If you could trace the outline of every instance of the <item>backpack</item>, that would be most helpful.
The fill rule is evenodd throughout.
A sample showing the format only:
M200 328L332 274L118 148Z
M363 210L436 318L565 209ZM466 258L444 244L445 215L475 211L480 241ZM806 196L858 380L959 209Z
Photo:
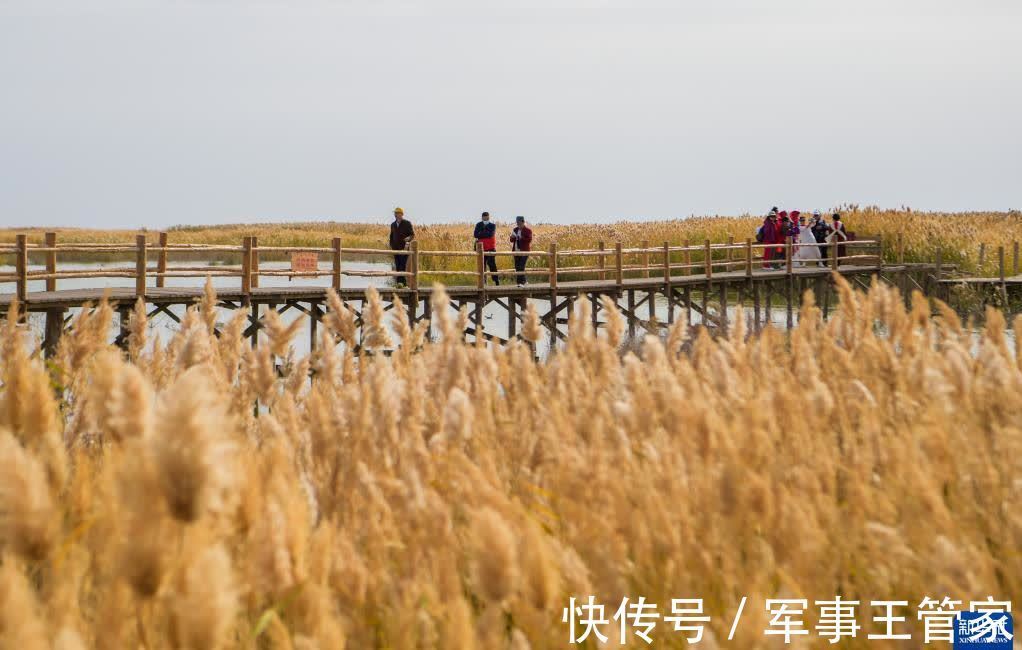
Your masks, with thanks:
M763 243L764 239L763 232L763 227L762 225L757 228L755 235L755 239L757 243Z

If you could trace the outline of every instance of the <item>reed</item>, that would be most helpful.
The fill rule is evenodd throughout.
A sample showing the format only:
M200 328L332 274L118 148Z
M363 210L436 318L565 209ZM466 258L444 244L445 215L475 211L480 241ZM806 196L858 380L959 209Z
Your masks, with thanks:
M898 293L881 285L859 294L838 279L841 299L836 312L824 323L810 296L789 336L769 328L749 337L739 324L718 340L677 322L666 337L645 336L633 351L621 351L624 328L612 302L604 303L610 327L594 333L586 301L579 301L565 348L540 361L525 342L486 348L462 340L468 313L451 314L443 291L434 292L435 340L410 332L404 349L385 357L383 320L404 318L404 311L366 310L374 340L356 350L351 312L333 295L316 353L300 359L290 346L291 329L268 317L260 347L242 344L242 319L213 332L211 289L171 340L142 342L144 324L134 323L128 353L107 345L108 306L79 317L50 366L38 361L15 317L0 332L0 648L563 648L569 636L561 615L570 598L596 597L612 614L623 597L644 597L668 614L671 598L702 598L710 618L703 643L722 648L741 597L751 598L733 644L746 648L779 647L765 635L764 598L857 599L861 634L842 648L902 648L895 642L870 640L874 599L909 600L905 629L922 639L915 606L924 598L1017 598L1022 591L1022 516L1017 508L1022 437L1022 365L1001 312L992 311L976 335L945 308L935 319L921 296L907 309ZM655 647L686 648L685 636L661 622L653 632ZM530 304L522 332L534 339L540 323ZM802 647L831 647L813 632ZM804 623L812 631L817 611L811 604Z

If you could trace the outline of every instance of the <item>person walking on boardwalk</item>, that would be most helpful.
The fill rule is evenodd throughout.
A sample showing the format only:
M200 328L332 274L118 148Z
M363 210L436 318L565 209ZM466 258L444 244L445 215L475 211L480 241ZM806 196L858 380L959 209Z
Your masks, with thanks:
M799 266L818 266L821 256L819 248L812 230L805 216L800 215L799 220L797 241L797 249L794 256L795 263Z
M410 243L414 238L414 230L411 222L404 218L404 212L402 208L396 207L393 212L394 218L390 230L389 244L392 251L406 251ZM395 271L402 273L406 272L408 257L408 253L394 253ZM404 275L396 278L396 284L400 286L406 284Z
M828 254L827 239L831 232L831 228L823 218L819 210L815 210L813 213L812 223L810 228L818 247L821 259L825 260L828 259Z
M477 242L482 244L485 265L492 274L495 285L499 286L500 284L495 258L496 245L495 241L496 225L490 221L490 216L488 212L482 212L481 219L476 225L474 231L474 237Z
M778 213L775 208L767 216L757 236L757 241L768 245L764 250L764 268L772 268L773 262L776 256L776 249L768 244L775 244L777 239L780 226L778 220Z
M781 262L775 265L775 268L784 268L787 254L785 245L788 239L792 234L793 230L792 225L792 221L787 211L781 211L777 235L775 243L779 245L775 250L775 258Z
M516 216L516 225L511 234L510 241L512 245L512 251L519 252L527 252L531 250L531 244L533 236L532 230L526 224L524 216ZM525 270L528 257L527 255L516 255L514 258L515 269L517 274L516 279L518 286L524 286L526 282Z
M839 259L846 255L846 247L843 243L849 240L849 236L842 221L839 213L832 214L832 221L830 225L831 232L829 237L832 244L837 246L837 255Z

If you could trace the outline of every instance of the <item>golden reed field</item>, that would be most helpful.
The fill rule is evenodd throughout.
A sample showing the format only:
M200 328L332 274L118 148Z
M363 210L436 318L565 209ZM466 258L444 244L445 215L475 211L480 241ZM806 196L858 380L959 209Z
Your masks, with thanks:
M565 348L538 362L525 342L498 349L467 345L459 322L436 304L438 340L427 342L423 325L410 329L401 308L387 314L371 289L364 352L353 357L354 317L334 296L319 352L298 359L288 345L297 330L270 315L262 345L254 349L241 338L245 315L240 311L216 337L212 290L169 341L148 341L143 311L136 312L126 352L106 344L113 312L106 305L80 316L52 361L39 360L12 316L0 335L0 649L420 648L541 650L572 647L563 617L571 598L597 597L610 619L623 598L644 598L666 616L673 598L701 598L709 618L700 648L781 648L784 639L763 633L770 625L765 598L808 598L804 636L795 636L790 647L923 648L917 609L923 599L1014 599L1022 593L1022 368L1001 313L992 310L977 336L944 307L936 318L919 295L909 310L893 290L879 286L862 295L839 280L840 308L825 324L810 298L790 335L770 329L748 338L739 317L729 337L714 339L676 323L665 337L647 337L638 355L621 352L623 321L608 302L609 327L596 336L581 300ZM833 646L813 628L820 621L814 599L858 599L859 636ZM866 634L884 631L871 600L906 600L898 631L913 634L912 641L866 640ZM661 621L652 632L653 647L682 648L688 636ZM392 345L389 321L405 343L391 355L371 354ZM742 597L748 601L732 642L726 640ZM532 307L523 332L533 341L540 333ZM615 647L618 632L613 621L601 629ZM648 647L629 630L629 647Z
M1014 241L1022 242L1022 213L1017 211L950 213L884 209L846 205L838 208L848 229L861 237L881 235L887 242L885 253L891 262L896 258L895 237L903 235L904 257L907 262L933 261L937 248L941 248L944 262L971 272L979 270L990 276L996 271L995 251L998 245L1010 251ZM740 242L753 237L764 216L746 216L739 217L713 216L660 221L557 225L543 223L542 218L531 224L535 231L534 248L545 250L553 241L563 250L592 248L599 240L611 247L618 240L626 246L639 246L644 240L657 247L667 240L673 245L700 244L708 238L715 243L725 243L729 236ZM340 235L346 248L386 248L390 216L383 216L375 223L351 223L319 222L233 225L227 226L178 226L168 230L171 243L240 245L243 236L256 235L263 246L329 246L332 238ZM407 216L415 225L420 250L472 250L472 223L418 224L414 211L409 209ZM100 242L134 243L136 231L120 230L58 229L60 243ZM32 241L41 244L45 228L0 228L0 242L11 243L18 232L28 232ZM506 238L513 223L513 215L495 219L498 226L498 247L509 248ZM472 259L450 259L443 262L445 268L474 268ZM982 269L977 268L980 243L987 245L988 252ZM434 258L424 258L422 269L429 271ZM86 261L87 255L65 254L67 259L77 258ZM155 231L150 239L156 243Z

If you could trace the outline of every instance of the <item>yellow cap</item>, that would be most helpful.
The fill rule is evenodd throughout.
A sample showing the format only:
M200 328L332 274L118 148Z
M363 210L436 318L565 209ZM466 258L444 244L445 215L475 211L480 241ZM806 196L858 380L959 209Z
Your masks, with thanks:
M400 207L396 207L393 212L396 214L398 214L403 215L404 213L403 209Z

